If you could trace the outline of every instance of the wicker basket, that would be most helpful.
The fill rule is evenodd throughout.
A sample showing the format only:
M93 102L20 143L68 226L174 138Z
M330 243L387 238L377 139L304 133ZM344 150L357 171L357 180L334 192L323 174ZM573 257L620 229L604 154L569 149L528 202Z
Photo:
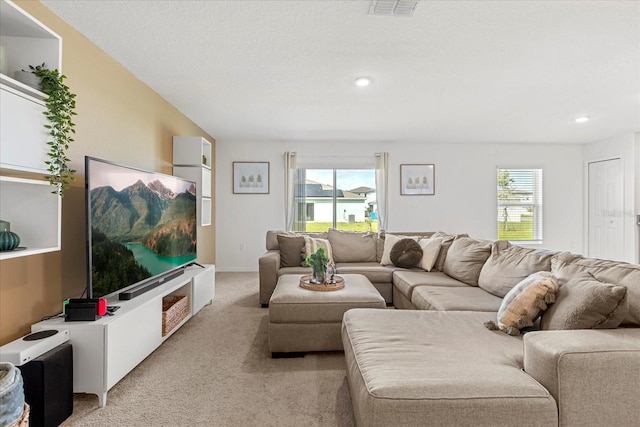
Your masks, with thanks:
M165 336L189 314L189 299L187 295L175 295L171 296L163 297L162 327L162 336Z

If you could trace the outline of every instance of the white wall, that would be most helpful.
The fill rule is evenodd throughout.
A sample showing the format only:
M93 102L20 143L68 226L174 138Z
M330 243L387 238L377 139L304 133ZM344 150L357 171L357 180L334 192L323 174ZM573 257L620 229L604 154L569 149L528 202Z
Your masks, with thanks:
M265 252L265 235L267 230L284 228L284 195L283 155L285 151L294 151L302 155L324 155L338 153L349 155L361 155L383 151L389 152L389 203L390 209L388 231L428 231L465 232L474 237L496 239L496 167L527 168L542 168L544 184L544 239L541 247L583 253L583 146L577 145L448 144L372 143L344 143L274 142L266 143L216 141L216 265L217 271L258 271L258 257ZM270 161L270 195L232 195L232 161ZM400 164L435 163L435 196L400 196Z
M589 162L621 157L624 169L624 184L623 193L624 205L623 234L624 238L623 247L623 260L629 262L638 262L638 228L635 223L635 213L640 214L638 203L638 196L640 184L640 162L639 155L640 137L636 134L630 133L619 137L585 145L584 150L584 177L585 187L588 185L587 174L587 167ZM584 232L585 252L588 247L588 231L587 216L588 196L585 188L584 203L585 209L584 220L585 228Z

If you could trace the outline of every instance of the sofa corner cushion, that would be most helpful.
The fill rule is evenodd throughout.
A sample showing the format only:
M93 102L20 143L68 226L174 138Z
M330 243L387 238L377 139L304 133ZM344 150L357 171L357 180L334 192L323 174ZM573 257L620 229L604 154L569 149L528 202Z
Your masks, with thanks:
M376 242L377 238L376 234L371 232L357 232L337 230L332 228L328 233L328 239L331 244L335 262L377 262Z
M292 235L278 234L277 237L278 243L280 250L280 267L291 267L300 266L303 260L305 241L304 236L298 235Z
M438 271L443 271L444 265L445 260L448 252L453 242L456 237L468 237L468 234L460 234L454 235L439 231L434 233L431 237L441 237L442 241L439 253L433 268Z
M443 272L452 277L472 286L478 286L478 281L482 267L490 255L491 249L491 242L478 240L463 236L457 236L452 243L447 252L443 267Z
M607 283L597 280L591 273L583 273L573 277L560 287L557 294L556 302L543 313L539 327L544 330L591 329L608 329L617 328L623 320L628 311L627 288L623 286Z
M497 315L497 325L500 329L511 333L508 329L519 330L526 327L532 326L534 321L548 308L548 305L554 301L558 291L558 282L556 277L551 272L544 271L534 273L524 279L511 289L503 299Z
M490 293L499 297L503 297L518 283L529 275L538 271L551 271L551 258L554 256L555 252L544 250L528 248L512 245L507 241L494 241L491 246L491 253L481 270L478 281L478 285L483 289Z
M414 239L408 238L404 238L396 242L390 252L390 259L395 266L403 268L411 268L416 266L421 260L423 255L423 251L421 247Z

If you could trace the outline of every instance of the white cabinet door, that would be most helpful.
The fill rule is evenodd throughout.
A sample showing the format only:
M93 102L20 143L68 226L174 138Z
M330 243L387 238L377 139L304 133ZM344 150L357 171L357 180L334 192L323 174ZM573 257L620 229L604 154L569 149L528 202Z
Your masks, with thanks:
M106 358L108 366L106 371L107 389L109 389L114 385L158 347L162 342L162 297L158 297L124 313L116 312L114 319L107 324L106 345L107 356Z
M192 315L197 313L214 298L215 292L215 266L209 265L199 274L195 275L193 278L193 288Z
M0 111L2 115L2 124L0 128L0 163L4 168L40 173L46 173L46 167L45 162L47 158L48 148L47 142L48 135L44 126L46 119L44 115L45 107L42 103L20 95L4 85L0 85Z

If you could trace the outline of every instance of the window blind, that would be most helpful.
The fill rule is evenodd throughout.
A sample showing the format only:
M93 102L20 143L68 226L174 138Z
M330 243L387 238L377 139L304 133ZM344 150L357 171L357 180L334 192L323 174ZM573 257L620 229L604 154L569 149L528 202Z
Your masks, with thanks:
M542 243L543 217L543 192L542 169L523 169L497 168L497 237L501 240L538 243Z

